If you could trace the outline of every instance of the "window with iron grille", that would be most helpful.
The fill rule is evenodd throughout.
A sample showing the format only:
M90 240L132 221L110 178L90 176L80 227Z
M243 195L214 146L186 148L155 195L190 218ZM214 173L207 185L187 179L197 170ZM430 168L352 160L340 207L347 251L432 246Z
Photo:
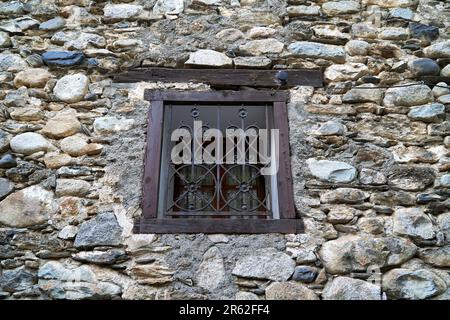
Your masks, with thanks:
M295 233L301 231L302 224L295 214L290 166L287 111L286 106L287 95L283 92L261 91L214 91L202 92L152 91L148 90L145 95L151 106L149 116L143 185L142 216L135 222L135 231L142 233ZM268 162L278 169L272 174L263 174ZM196 151L202 154L210 150L210 158L196 156ZM188 134L188 143L174 132ZM255 133L266 132L264 143ZM228 134L245 131L244 138ZM223 135L208 136L208 132L223 132ZM184 152L175 149L184 142ZM175 160L176 156L184 161ZM276 131L276 135L270 133Z

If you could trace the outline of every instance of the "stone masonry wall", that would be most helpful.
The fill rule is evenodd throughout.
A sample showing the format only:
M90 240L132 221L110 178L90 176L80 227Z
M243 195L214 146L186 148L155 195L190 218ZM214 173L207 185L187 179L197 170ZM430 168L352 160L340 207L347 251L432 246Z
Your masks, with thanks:
M450 90L444 82L435 87L416 82L423 75L450 76L450 5L447 1L421 0L353 0L349 1L273 0L30 0L0 1L0 298L13 299L450 299L450 117ZM110 74L138 66L181 67L189 66L282 69L323 67L327 86L323 88L297 87L290 90L289 119L296 207L306 226L303 234L219 235L141 235L132 233L132 219L141 215L140 204L147 113L151 107L143 98L144 89L211 90L207 85L187 83L113 83ZM359 278L369 269L380 279L381 287Z

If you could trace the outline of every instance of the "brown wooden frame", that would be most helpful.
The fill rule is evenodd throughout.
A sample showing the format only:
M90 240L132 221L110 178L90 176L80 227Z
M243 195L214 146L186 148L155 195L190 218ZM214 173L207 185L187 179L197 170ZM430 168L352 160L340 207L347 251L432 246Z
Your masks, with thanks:
M258 70L236 69L182 69L160 68L138 68L113 75L114 82L125 83L130 83L143 81L150 82L154 82L158 81L165 82L185 82L204 83L221 88L228 87L247 86L273 88L286 88L298 86L304 86L323 87L323 74L322 70L306 69L291 69L283 70L287 76L286 81L282 82L276 77L280 70Z
M296 233L303 232L303 225L301 220L297 219L294 204L292 178L290 165L288 121L286 103L288 99L288 93L280 91L211 91L199 92L166 90L162 91L146 90L144 95L146 100L150 101L151 107L149 114L147 133L147 147L145 155L145 161L143 185L142 217L135 221L134 232L139 233ZM214 219L210 218L194 219L174 219L158 218L158 205L163 129L164 104L168 102L256 102L273 103L274 117L274 127L279 130L280 142L279 150L280 158L278 177L278 192L280 219L267 220L257 219Z

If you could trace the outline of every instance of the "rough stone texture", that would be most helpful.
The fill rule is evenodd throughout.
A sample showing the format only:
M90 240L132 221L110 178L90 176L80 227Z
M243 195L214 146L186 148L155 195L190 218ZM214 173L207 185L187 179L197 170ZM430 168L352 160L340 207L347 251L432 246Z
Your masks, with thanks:
M410 259L415 255L417 248L412 242L402 238L397 237L375 238L368 236L361 237L353 235L347 235L334 240L326 242L322 247L320 251L320 256L327 271L333 274L343 274L358 271L366 271L369 266L376 265L380 267L398 265Z
M184 63L187 65L205 66L214 67L228 67L232 65L232 60L224 54L213 50L199 50L194 53L190 54L189 59Z
M52 214L56 213L57 208L53 198L53 193L44 189L39 186L32 186L21 190L20 190L8 196L0 202L0 224L13 227L28 227L45 223L50 218Z
M30 132L20 134L12 138L10 142L11 149L15 152L27 155L32 154L36 152L42 151L46 151L52 148L51 143L47 140L41 135L36 133Z
M258 279L267 279L277 281L285 281L293 274L295 263L287 254L271 249L260 249L250 255L244 257L237 261L232 273L237 276L242 277Z
M393 269L385 274L383 277L382 284L383 289L390 298L403 299L424 299L435 296L441 293L445 290L446 286L444 281L432 272L424 269L415 270L415 271L407 269Z
M393 232L398 235L404 236L408 236L413 238L417 238L425 240L432 239L435 235L435 233L432 222L428 216L424 214L422 210L418 208L403 208L396 210L393 216Z
M112 213L103 213L90 220L85 222L81 225L74 242L74 246L78 248L88 248L98 246L118 246L121 242L121 237L122 229L119 225L114 214Z
M381 290L380 286L375 285L363 280L340 276L327 283L323 291L322 296L323 300L381 300Z
M408 116L409 117L414 120L419 120L425 122L442 122L445 118L445 105L437 103L433 103L433 104L414 107L409 111Z
M47 137L58 139L73 135L79 131L81 127L81 124L74 113L68 113L60 113L56 116L48 120L45 126L43 127L42 131Z
M223 259L219 250L217 247L212 247L204 254L202 262L199 267L197 271L197 284L201 287L207 290L212 291L218 288L224 280L225 276L225 270L224 266Z
M105 134L114 133L120 131L124 131L128 130L132 127L134 123L134 119L122 119L114 117L101 117L103 118L99 118L95 119L94 124L94 129L96 133L101 134Z
M431 265L438 267L447 267L447 269L450 265L450 248L447 244L447 246L436 248L427 248L419 250L418 256L425 262Z
M333 61L339 63L345 62L345 52L343 48L339 46L308 42L296 42L291 44L288 48L294 55L305 58L321 58Z
M385 95L384 99L383 104L387 106L415 106L425 104L432 101L432 97L431 90L428 86L423 85L421 86L410 86L397 88L393 88L387 89Z
M55 95L59 100L70 103L77 102L83 99L87 92L88 88L89 81L87 77L83 74L75 74L62 77L56 84L53 91Z
M325 14L333 16L335 15L355 13L360 11L360 3L356 1L339 1L335 2L333 1L329 1L331 2L326 2L322 5L322 9Z
M59 262L54 261L50 261L39 268L38 275L39 279L38 284L40 289L49 295L51 298L60 300L61 299L73 300L86 299L109 299L121 293L121 288L116 284L106 281L98 281L96 275L89 266L83 266L76 268L67 268Z
M256 40L250 41L243 45L238 48L244 54L257 56L265 54L281 53L284 47L284 43L272 38L268 38L270 39L266 39Z
M422 76L450 76L450 53L448 3L444 1L414 0L351 0L339 1L267 0L164 0L136 1L33 0L25 1L3 1L0 6L0 279L0 299L210 299L327 298L449 299L449 261L450 227L449 208L450 90L443 77L435 87L428 80L421 84ZM300 234L136 234L132 223L142 215L142 177L147 137L148 114L152 106L143 96L145 90L207 91L220 89L198 82L161 82L116 83L112 75L139 67L186 68L225 68L279 70L317 69L326 71L323 89L305 86L270 88L248 86L223 88L229 90L286 90L290 98L288 103L290 154L296 212L306 230ZM366 282L350 278L352 272L366 272L379 265L384 283L381 296Z
M14 184L10 181L9 180L4 178L0 178L0 200L1 200L11 193L14 189Z
M273 282L265 289L266 299L271 300L319 300L318 296L312 290L301 284L293 282Z
M349 182L355 179L356 175L356 169L352 166L344 162L324 160L308 159L307 163L310 171L312 175L320 179L332 182Z
M33 88L43 88L51 77L51 73L44 69L40 68L32 68L19 72L14 79L14 85L18 88L22 86Z

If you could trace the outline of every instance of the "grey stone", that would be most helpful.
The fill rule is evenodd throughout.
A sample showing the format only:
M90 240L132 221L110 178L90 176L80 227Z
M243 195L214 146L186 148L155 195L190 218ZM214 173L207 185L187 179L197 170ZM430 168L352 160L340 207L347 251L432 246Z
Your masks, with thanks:
M102 265L111 265L116 263L120 263L126 261L128 257L124 250L120 249L109 249L111 250L101 251L96 250L92 251L83 251L72 255L72 259L82 262L95 264Z
M216 67L227 67L232 66L233 60L228 57L223 53L212 50L206 49L202 49L190 54L189 59L184 63L187 65L205 66Z
M39 25L39 21L30 17L26 16L25 16L14 19L14 23L15 27L19 29L21 33L22 32L31 29Z
M9 180L4 178L0 178L0 200L4 199L5 197L11 193L14 189L14 184L10 181Z
M343 14L348 14L360 12L360 3L356 1L328 1L322 4L322 11L326 14L332 16Z
M340 46L317 43L311 42L301 41L292 43L288 48L290 52L297 56L305 58L315 58L313 59L321 58L333 61L339 63L345 62L345 50Z
M444 94L446 95L439 96L437 99L437 101L443 104L450 104L450 94Z
M20 190L8 195L5 199L0 202L0 223L12 227L28 227L45 223L52 214L56 213L57 209L57 206L54 200L52 192L44 189L38 185L34 185Z
M78 227L70 225L66 225L58 234L58 238L66 240L73 240L78 232Z
M293 274L295 266L295 261L286 254L278 251L272 248L268 248L264 249L259 249L249 255L241 257L237 262L232 272L233 275L241 277L260 279L267 279L275 281L286 281Z
M81 64L84 60L84 56L82 52L60 51L48 51L42 54L42 59L45 64L51 66L67 67Z
M84 74L78 73L79 74L67 75L58 80L53 90L53 92L58 99L64 102L72 103L80 101L84 98L88 91L89 80Z
M419 208L400 208L395 211L393 217L393 232L398 235L404 236L408 236L414 239L428 240L434 238L435 234L432 222L428 216L423 213L423 209Z
M13 46L10 38L8 34L8 33L0 31L0 48L5 48Z
M16 90L9 91L6 96L3 102L6 106L10 107L14 107L23 108L27 107L29 98L27 90L27 88L23 87Z
M450 188L450 174L446 174L442 176L439 181L440 186L447 188Z
M407 29L398 27L384 27L380 29L378 33L378 37L383 40L397 40L395 41L407 40L409 36L409 33Z
M42 135L32 132L27 132L15 136L11 139L10 144L11 149L15 152L21 154L29 155L41 151L45 152L52 149L52 146L49 141L45 139Z
M436 267L441 267L446 268L450 267L450 246L446 245L447 246L432 248L426 248L418 250L418 256L426 263Z
M228 28L218 32L215 36L216 38L221 40L222 41L228 42L232 43L240 39L245 37L244 33L241 31L237 29L233 28Z
M318 274L318 272L317 268L312 267L308 266L296 266L292 278L293 280L302 282L307 283L309 283L313 282L316 278Z
M393 8L389 10L389 16L392 18L396 18L406 20L413 20L414 18L414 11L413 11L409 8Z
M0 288L7 292L11 292L22 291L27 289L32 286L36 283L36 276L22 267L17 269L11 270L4 270L0 278Z
M217 247L213 246L204 254L202 260L196 273L196 282L198 286L209 291L213 291L217 289L222 285L225 280L225 270L224 263L222 255Z
M439 28L435 26L427 25L414 22L411 22L409 25L410 34L412 38L417 38L432 41L438 38L439 36Z
M342 97L342 101L346 103L354 103L373 102L377 104L381 104L384 94L382 89L376 89L376 84L363 84L365 85L360 85L350 90Z
M346 129L344 125L342 123L335 121L331 120L324 123L322 124L318 130L314 131L314 134L320 136L340 135L344 134Z
M370 45L368 42L361 40L351 40L346 43L345 48L348 54L352 56L365 56L367 55L369 51Z
M409 67L414 76L432 76L439 75L440 72L440 68L436 61L433 60L428 58L421 58L413 60L409 63Z
M432 136L445 136L450 135L450 121L444 121L444 122L436 124L430 124L428 127L428 134Z
M296 6L288 6L286 9L287 12L289 17L310 16L318 16L320 13L320 7L316 5L311 5L307 6L303 5L298 5Z
M22 14L24 9L23 4L19 1L10 1L8 2L2 2L2 6L0 8L0 15L12 16L16 16Z
M131 129L134 124L134 119L130 119L118 118L111 116L105 116L107 117L96 118L93 125L94 127L94 131L98 134L102 135L103 134L107 134L114 133Z
M254 68L256 69L269 67L272 63L271 59L268 58L264 56L257 56L253 57L237 57L233 59L234 64L236 68Z
M24 9L28 12L33 16L41 18L47 18L56 16L59 12L59 9L56 3L52 1L29 1L24 5Z
M28 67L28 65L20 56L16 54L0 53L0 71L18 72L19 71L23 70Z
M91 186L89 182L83 180L77 179L57 179L56 183L56 187L55 191L57 196L79 196L81 197L86 195L89 193Z
M84 50L90 47L101 48L106 47L106 41L104 37L97 34L91 33L79 32L69 31L67 32L63 31L59 31L52 36L51 41L52 43L60 45L64 45L68 50Z
M331 82L340 82L350 80L357 80L369 73L368 67L364 64L360 63L347 63L345 64L334 64L325 69L324 76L326 81Z
M90 248L98 246L116 246L120 245L121 241L122 228L120 227L114 214L115 213L103 213L85 222L81 225L74 242L74 246L78 248Z
M294 282L273 282L266 288L265 292L267 300L319 300L318 296L312 290L301 284Z
M450 64L446 66L441 70L441 71L440 75L444 77L450 77ZM440 85L440 83L437 84ZM444 85L446 85L445 82Z
M368 23L353 23L351 27L351 34L352 34L354 38L373 39L377 38L377 30L372 24Z
M353 204L360 203L364 202L368 197L369 199L369 194L365 192L358 189L348 188L339 188L320 194L320 201L323 203L342 203Z
M119 19L117 20L134 18L140 15L143 11L143 7L139 5L127 4L107 4L103 9L105 17L111 19Z
M398 166L392 167L388 174L388 184L393 187L399 189L407 191L421 191L425 189L433 183L436 177L436 173L434 169L429 167L413 166L400 165Z
M346 277L339 276L329 282L328 282L324 289L322 293L322 298L325 300L381 300L382 296L380 287L367 281Z
M10 134L0 129L0 152L4 152L8 150L9 148L11 136Z
M239 47L239 51L244 54L250 55L259 56L266 54L270 54L281 53L284 47L284 44L276 39L272 38L267 39L253 40L248 42L244 44Z
M417 248L412 241L403 238L395 237L391 237L375 238L369 235L367 236L345 235L335 240L325 242L319 252L320 257L327 272L333 274L346 274L352 272L366 272L368 268L374 265L380 267L399 265L409 260L415 255Z
M414 270L416 271L405 269L394 269L383 275L382 282L382 288L387 293L388 298L399 299L410 299L412 300L429 298L435 296L444 292L446 286L444 281L432 272L424 269Z
M56 261L50 261L39 268L38 275L39 279L38 284L40 289L52 299L66 299L70 300L91 299L111 299L121 294L121 287L114 283L106 281L98 281L96 276L91 268L85 265L77 268L68 268Z
M409 106L413 106L422 105L432 101L433 100L433 96L429 87L425 85L414 85L412 86L400 87L387 89L385 95L383 102L384 105L390 107Z
M184 9L184 4L183 0L157 0L157 1L153 8L153 13L157 15L165 14L172 15L176 15L182 13Z
M386 183L387 179L383 173L378 170L376 170L368 168L362 168L359 175L359 180L362 184L371 185L381 185Z
M329 210L327 214L327 221L333 224L343 224L347 223L352 220L357 213L357 210L354 209L350 207L340 206L332 206Z
M235 300L260 300L258 296L255 294L251 292L250 292L241 291L237 292L235 296Z
M40 24L39 27L40 30L51 31L58 30L64 27L66 23L64 18L60 17L55 17L55 18L48 20Z
M448 39L447 41L439 42L425 48L423 51L426 57L434 59L441 58L449 58L450 56L450 42Z
M408 117L414 120L417 120L429 123L430 122L442 122L445 118L445 105L438 103L431 103L433 104L419 106L411 108L408 114Z
M352 166L344 162L339 161L323 160L318 160L313 158L309 158L307 162L308 167L312 175L322 180L331 182L344 183L353 181L356 177L356 169Z

